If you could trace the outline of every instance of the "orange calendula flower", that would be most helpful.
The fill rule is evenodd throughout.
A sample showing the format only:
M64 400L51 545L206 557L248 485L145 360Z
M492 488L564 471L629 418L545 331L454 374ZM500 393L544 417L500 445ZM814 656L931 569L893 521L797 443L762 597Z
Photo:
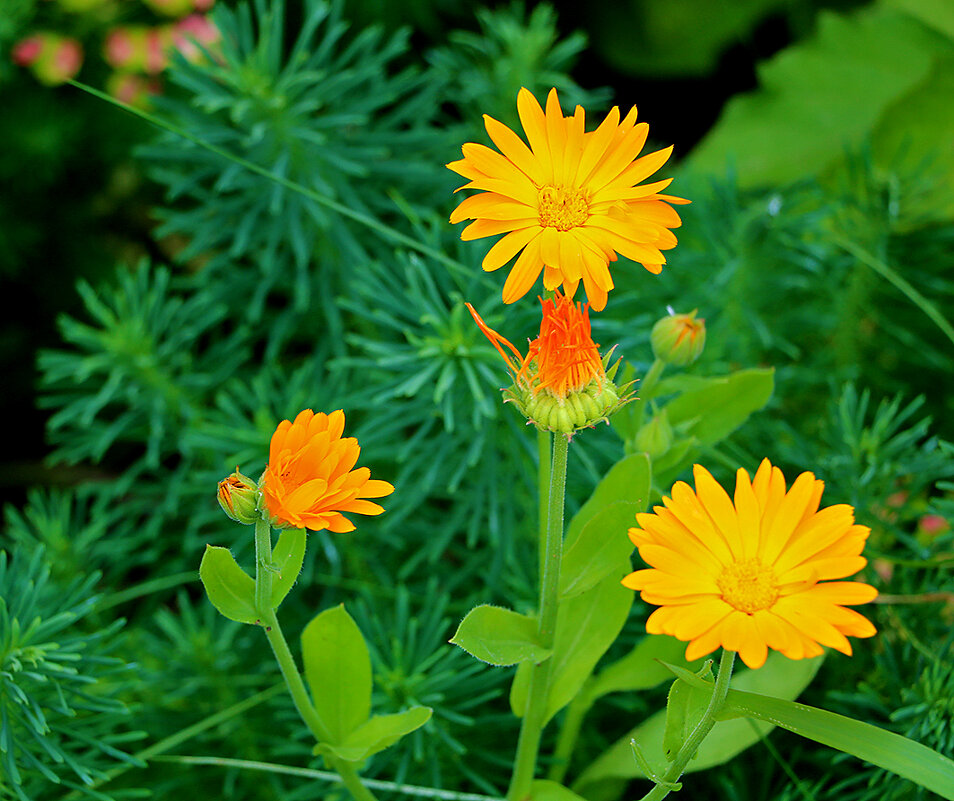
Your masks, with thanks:
M651 569L638 570L622 580L624 585L640 592L644 601L659 606L646 621L648 633L671 635L688 643L686 658L694 661L721 646L738 653L749 668L762 667L769 647L795 660L820 655L824 645L850 655L852 651L846 636L871 637L876 629L866 618L845 606L872 602L878 591L866 583L830 580L851 576L867 563L861 552L871 529L854 523L854 508L843 504L819 509L824 484L809 472L802 473L787 492L782 472L765 458L752 481L745 470L738 469L734 502L705 468L694 466L695 490L681 481L652 513L636 514L639 527L630 529L628 534Z
M260 483L262 502L274 525L309 529L315 531L327 529L337 533L352 531L355 527L342 513L376 515L385 511L380 505L364 499L390 495L395 489L389 482L371 479L369 469L365 467L353 469L361 450L354 437L342 438L345 416L341 409L325 415L308 409L299 413L293 422L285 420L280 423L271 439L268 464Z
M648 271L659 274L666 260L660 251L675 247L677 240L670 230L682 224L672 205L690 201L660 193L672 179L636 186L663 166L672 152L672 147L637 158L648 137L648 124L637 123L635 106L621 121L619 107L614 107L596 130L586 133L584 110L578 105L573 116L564 117L555 89L550 91L545 112L526 88L520 90L516 106L530 147L516 133L498 121L484 114L486 130L500 152L479 144L463 144L463 158L446 166L469 181L459 189L483 190L459 203L449 221L475 220L460 234L464 241L505 234L489 251L481 264L486 271L495 271L517 257L503 288L503 302L512 303L530 290L542 270L545 289L552 290L562 285L566 295L572 298L581 280L593 309L602 310L614 285L607 265L619 254L643 264Z
M604 359L592 337L587 306L576 303L558 292L553 299L541 300L543 314L539 336L530 342L527 354L523 356L511 342L489 327L470 304L466 304L477 324L503 358L512 374L514 386L506 391L508 401L514 402L527 419L542 429L567 434L605 419L629 398L620 398L618 389L612 382L617 366L608 369L609 353Z

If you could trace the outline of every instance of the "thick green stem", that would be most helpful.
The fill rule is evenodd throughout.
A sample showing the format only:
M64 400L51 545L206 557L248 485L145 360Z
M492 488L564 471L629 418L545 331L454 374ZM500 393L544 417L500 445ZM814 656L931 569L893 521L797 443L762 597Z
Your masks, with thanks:
M551 464L552 436L550 432L538 429L537 433L539 462L538 467L538 512L539 516L538 539L539 546L538 573L539 579L538 590L542 598L543 576L545 571L547 519L549 502L549 490L551 471Z
M272 562L271 549L271 525L262 519L255 523L255 541L256 563L255 586L255 602L258 613L263 618L271 608L272 571L270 567Z
M721 710L727 694L734 664L735 652L723 649L718 674L709 703L701 719L681 747L669 769L659 782L640 801L661 801L671 792L672 786L681 776L686 766L704 739L708 735L715 723L715 715Z
M557 435L554 440L548 499L545 554L538 625L538 642L545 648L553 648L559 602L559 578L563 544L563 522L568 446L568 438ZM522 801L528 798L535 771L541 736L546 716L549 695L552 660L548 659L541 663L532 666L526 706L521 727L511 783L507 796L508 801Z

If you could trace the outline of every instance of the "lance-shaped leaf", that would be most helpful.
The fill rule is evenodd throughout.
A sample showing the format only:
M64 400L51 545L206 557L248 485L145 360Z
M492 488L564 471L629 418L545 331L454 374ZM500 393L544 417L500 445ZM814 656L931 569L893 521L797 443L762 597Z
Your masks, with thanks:
M597 485L592 494L572 519L567 527L564 547L568 550L574 545L584 526L602 510L614 502L623 501L641 504L643 509L647 507L649 500L649 480L651 473L650 463L646 454L636 453L625 457L613 465Z
M306 678L310 688L315 709L329 733L328 745L336 746L343 745L351 734L369 719L372 687L371 663L367 646L357 625L342 605L321 612L307 625L302 634L302 644Z
M912 781L950 801L954 801L954 761L922 744L876 726L820 709L778 698L730 689L720 719L743 716L774 724L807 738L847 753Z
M255 607L255 582L237 563L227 548L208 545L200 564L199 574L209 600L218 611L229 619L243 623L254 624L258 622L259 616Z
M560 598L567 599L579 595L594 586L620 565L622 560L628 558L634 547L627 533L628 528L635 525L635 515L646 507L642 504L625 501L616 501L605 507L584 525L580 534L564 555L560 575ZM647 497L649 488L649 476L647 471L644 492Z
M321 745L319 749L325 748L343 759L353 762L358 762L396 743L400 738L422 726L431 718L432 710L428 707L417 706L402 712L388 715L374 716L352 732L341 745Z
M539 663L550 657L551 651L542 647L538 641L538 624L536 619L505 608L488 605L480 605L471 610L461 622L456 633L450 642L460 647L478 659L500 667L525 662Z

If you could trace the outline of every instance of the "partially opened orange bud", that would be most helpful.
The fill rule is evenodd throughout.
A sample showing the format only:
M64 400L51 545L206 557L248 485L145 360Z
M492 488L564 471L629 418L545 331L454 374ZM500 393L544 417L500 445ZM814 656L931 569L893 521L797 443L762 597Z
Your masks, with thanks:
M688 314L670 314L658 321L654 326L651 333L651 344L655 358L673 365L685 366L695 361L701 354L705 344L706 332L704 319L696 319L697 309Z
M237 467L235 472L218 484L217 500L222 509L228 517L234 521L250 526L263 518L257 509L258 495L258 489L255 482L240 473Z

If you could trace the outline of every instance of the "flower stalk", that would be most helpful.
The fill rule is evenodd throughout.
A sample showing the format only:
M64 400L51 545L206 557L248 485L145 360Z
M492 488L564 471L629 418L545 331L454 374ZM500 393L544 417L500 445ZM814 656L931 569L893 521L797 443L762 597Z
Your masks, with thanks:
M543 648L551 649L554 642L559 601L559 582L563 545L563 523L567 462L569 439L563 435L554 437L549 486L546 533L538 627L538 641ZM549 696L552 658L532 666L526 706L521 727L511 783L507 795L508 801L522 801L528 798L535 771L541 736L545 721Z
M716 722L715 717L722 708L726 698L734 665L735 652L723 648L718 673L712 694L702 717L681 747L670 767L661 779L657 779L654 787L640 801L661 801L674 789L686 766Z

